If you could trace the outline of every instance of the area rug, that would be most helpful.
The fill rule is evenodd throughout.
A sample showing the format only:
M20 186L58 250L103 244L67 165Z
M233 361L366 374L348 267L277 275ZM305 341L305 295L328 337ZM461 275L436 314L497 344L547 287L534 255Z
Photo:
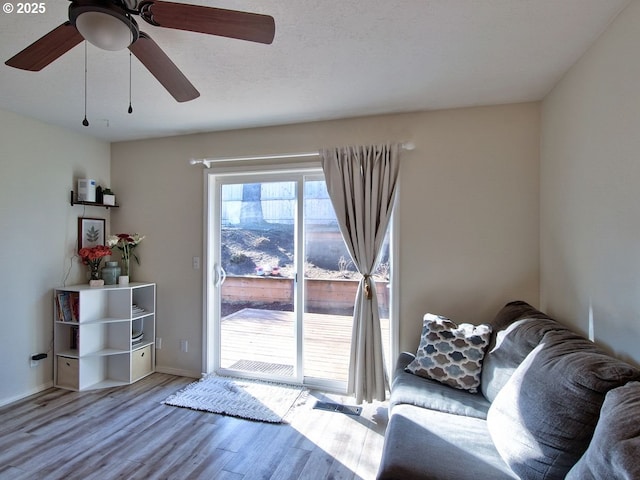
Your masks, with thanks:
M187 408L232 416L247 419L271 423L285 423L285 418L294 406L302 404L306 398L307 391L302 387L279 384L261 381L240 379L213 375L207 375L200 380L189 385L180 391L166 399L163 403L168 405Z

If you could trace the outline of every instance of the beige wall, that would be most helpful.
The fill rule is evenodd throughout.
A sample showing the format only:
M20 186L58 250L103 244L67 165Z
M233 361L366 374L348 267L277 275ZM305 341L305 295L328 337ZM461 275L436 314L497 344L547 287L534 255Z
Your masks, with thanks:
M637 51L640 44L640 2L632 2L547 97L543 102L541 144L541 306L586 334L622 357L640 362L640 58Z
M188 165L189 158L236 156L312 151L326 146L393 141L414 141L417 149L402 154L400 202L400 349L414 350L417 346L423 314L428 311L447 315L458 321L480 322L489 320L505 302L518 298L537 305L539 296L539 203L538 190L539 104L514 105L383 116L258 129L212 133L112 144L112 183L122 207L111 216L114 231L135 231L148 235L139 249L142 265L134 267L133 279L158 282L158 335L164 339L156 360L162 370L198 375L202 366L202 272L192 269L192 256L203 256L203 168ZM189 340L189 352L180 352L180 339Z
M77 217L82 216L109 218L108 212L104 209L72 207L69 202L69 193L74 187L74 180L78 178L91 178L108 183L110 176L110 145L102 142L8 112L0 110L0 303L2 309L0 323L0 405L33 393L52 383L52 289L66 281L68 285L83 281L86 268L71 260L76 248L77 230ZM39 366L30 368L29 355L37 352L49 352L49 358L40 362Z

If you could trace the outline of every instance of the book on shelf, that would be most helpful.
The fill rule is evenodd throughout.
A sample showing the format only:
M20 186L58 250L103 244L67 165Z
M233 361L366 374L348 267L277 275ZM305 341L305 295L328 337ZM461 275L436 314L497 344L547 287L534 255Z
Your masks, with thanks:
M69 301L70 299L71 317L73 322L78 322L79 320L79 294L76 292L71 292L70 294Z
M79 318L79 294L76 292L58 292L56 296L56 304L58 315L58 320L64 322L78 322Z
M77 327L71 327L70 330L70 341L69 348L72 350L78 350L79 348L79 328Z
M61 301L61 293L58 292L55 296L55 297L56 319L59 321L63 321L64 317Z
M63 322L71 322L72 320L70 304L69 297L69 292L58 292L57 296L59 307L60 316L59 314L59 320Z

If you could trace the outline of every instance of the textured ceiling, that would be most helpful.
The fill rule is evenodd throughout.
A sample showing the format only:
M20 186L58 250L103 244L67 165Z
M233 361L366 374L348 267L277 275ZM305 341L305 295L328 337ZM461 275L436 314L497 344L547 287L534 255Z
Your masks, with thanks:
M99 138L114 141L379 114L540 100L627 4L630 0L380 0L362 1L324 0L320 1L236 0L204 1L193 0L189 3L262 13L275 17L276 33L272 46L156 27L139 20L140 27L155 40L202 94L194 101L178 104L134 57L132 74L134 114L128 115L129 51L107 52L88 45L88 128L81 125L84 114L84 47L82 43L37 74L0 65L0 107ZM4 61L67 19L67 0L47 0L45 14L0 13L0 58Z

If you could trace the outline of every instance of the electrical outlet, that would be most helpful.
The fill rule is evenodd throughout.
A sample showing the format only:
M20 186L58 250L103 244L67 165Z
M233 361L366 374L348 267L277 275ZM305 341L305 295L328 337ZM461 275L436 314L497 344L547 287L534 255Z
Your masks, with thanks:
M196 256L194 256L192 260L193 269L197 270L200 269L200 257Z
M155 343L155 347L157 351L158 350L162 348L162 338L160 337L156 337Z
M32 354L31 354L29 359L30 361L30 365L33 369L33 367L37 367L39 365L39 361L47 358L48 357L47 353L34 353Z
M181 352L185 352L184 353L188 352L188 341L184 339L183 339L181 340L180 341L180 346Z

